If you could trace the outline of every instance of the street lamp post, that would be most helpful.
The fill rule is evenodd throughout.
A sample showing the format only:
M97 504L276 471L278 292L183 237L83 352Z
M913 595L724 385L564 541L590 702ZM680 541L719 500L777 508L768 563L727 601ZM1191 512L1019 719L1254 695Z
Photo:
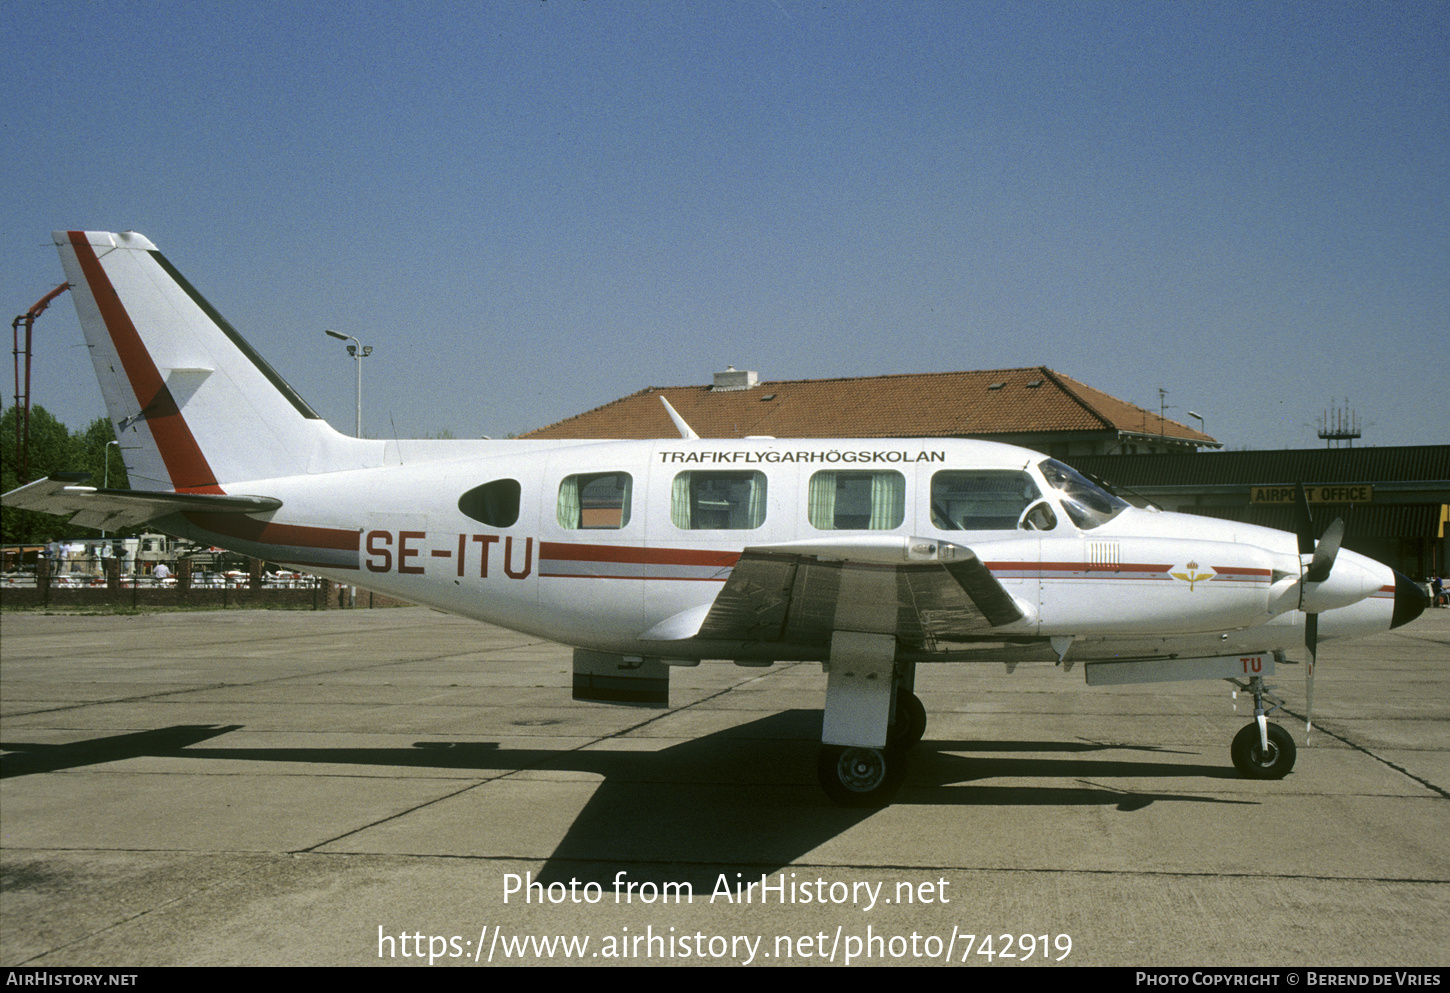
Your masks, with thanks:
M109 447L113 445L117 446L119 451L119 440L113 440L106 443L103 449L103 489L109 489ZM102 529L102 539L106 537L107 533L106 529Z
M109 447L113 445L117 446L119 451L119 440L113 440L106 443L104 450L103 448L104 456L103 488L109 489Z
M347 346L348 354L354 358L356 363L356 406L355 437L361 438L362 418L362 359L371 353L373 347L363 345L357 338L331 330L325 330L325 334L340 340L354 342Z

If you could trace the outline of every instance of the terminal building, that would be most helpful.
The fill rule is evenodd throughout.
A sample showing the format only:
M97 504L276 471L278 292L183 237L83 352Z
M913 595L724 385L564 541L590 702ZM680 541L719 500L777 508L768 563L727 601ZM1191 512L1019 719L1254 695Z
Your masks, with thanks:
M1324 448L1301 450L1223 452L1195 457L1171 456L1089 457L1072 460L1075 468L1102 477L1135 503L1149 501L1162 508L1292 531L1297 530L1297 484L1303 482L1318 531L1338 516L1346 521L1344 546L1390 565L1412 578L1422 580L1445 574L1447 517L1450 513L1450 445L1396 447Z
M1305 483L1317 529L1339 516L1346 520L1345 546L1375 558L1418 580L1445 574L1447 520L1450 516L1450 445L1384 448L1362 447L1223 453L1221 443L1203 432L1107 394L1047 368L1036 366L1018 369L765 382L754 372L729 369L714 375L711 385L648 388L522 436L531 439L674 438L679 434L659 398L663 397L702 438L791 437L957 437L1016 444L1058 458L1109 482L1135 503L1295 531L1297 518L1295 487Z

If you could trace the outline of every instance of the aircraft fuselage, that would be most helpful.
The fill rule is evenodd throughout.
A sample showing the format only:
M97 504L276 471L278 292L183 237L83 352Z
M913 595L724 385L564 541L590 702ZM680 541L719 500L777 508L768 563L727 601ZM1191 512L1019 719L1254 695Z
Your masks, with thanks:
M1303 639L1297 588L1301 565L1293 534L1197 516L1119 507L1109 516L1067 506L1072 497L1043 477L1044 456L1021 448L957 439L835 440L750 439L535 443L519 441L474 443L481 451L454 458L381 453L375 467L230 485L231 492L264 491L284 504L268 523L243 515L178 514L161 525L187 537L328 575L339 581L587 649L686 658L824 658L827 645L640 639L660 622L713 602L747 547L849 539L946 541L970 547L1021 609L1022 619L991 629L993 640L1072 638L1076 659L1260 651L1296 645ZM1354 576L1353 603L1323 613L1326 638L1387 629L1396 587L1392 570L1346 551L1335 574ZM487 493L465 514L463 496L482 488L504 489L517 483L516 518L487 507ZM1038 503L1047 505L1034 522L1021 516Z

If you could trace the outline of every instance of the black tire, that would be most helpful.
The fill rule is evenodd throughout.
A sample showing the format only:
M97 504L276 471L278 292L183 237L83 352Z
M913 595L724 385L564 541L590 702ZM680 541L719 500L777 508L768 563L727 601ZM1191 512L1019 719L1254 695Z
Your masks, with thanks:
M896 719L891 729L887 747L893 751L902 752L908 751L920 742L926 730L928 719L924 705L913 692L898 692L896 707Z
M899 789L904 778L906 762L903 756L893 750L827 745L822 745L818 759L817 773L820 784L831 800L840 806L874 808L883 807L889 804Z
M1262 749L1257 723L1245 726L1233 739L1231 754L1234 766L1245 778L1271 780L1281 779L1291 771L1296 761L1297 749L1292 736L1280 726L1274 723L1268 723L1267 730L1269 748L1267 752Z

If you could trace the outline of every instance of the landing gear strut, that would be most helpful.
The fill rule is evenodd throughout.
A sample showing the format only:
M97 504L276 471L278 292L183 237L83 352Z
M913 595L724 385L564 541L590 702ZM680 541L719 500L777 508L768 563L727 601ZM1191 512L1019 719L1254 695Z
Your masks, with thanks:
M1266 721L1267 714L1280 708L1280 702L1271 698L1272 708L1266 710L1264 704L1267 694L1260 676L1250 677L1247 685L1237 680L1229 681L1253 694L1255 703L1255 723L1247 725L1234 737L1231 750L1233 764L1243 777L1254 779L1281 779L1291 771L1296 761L1297 749L1291 735L1280 725Z

